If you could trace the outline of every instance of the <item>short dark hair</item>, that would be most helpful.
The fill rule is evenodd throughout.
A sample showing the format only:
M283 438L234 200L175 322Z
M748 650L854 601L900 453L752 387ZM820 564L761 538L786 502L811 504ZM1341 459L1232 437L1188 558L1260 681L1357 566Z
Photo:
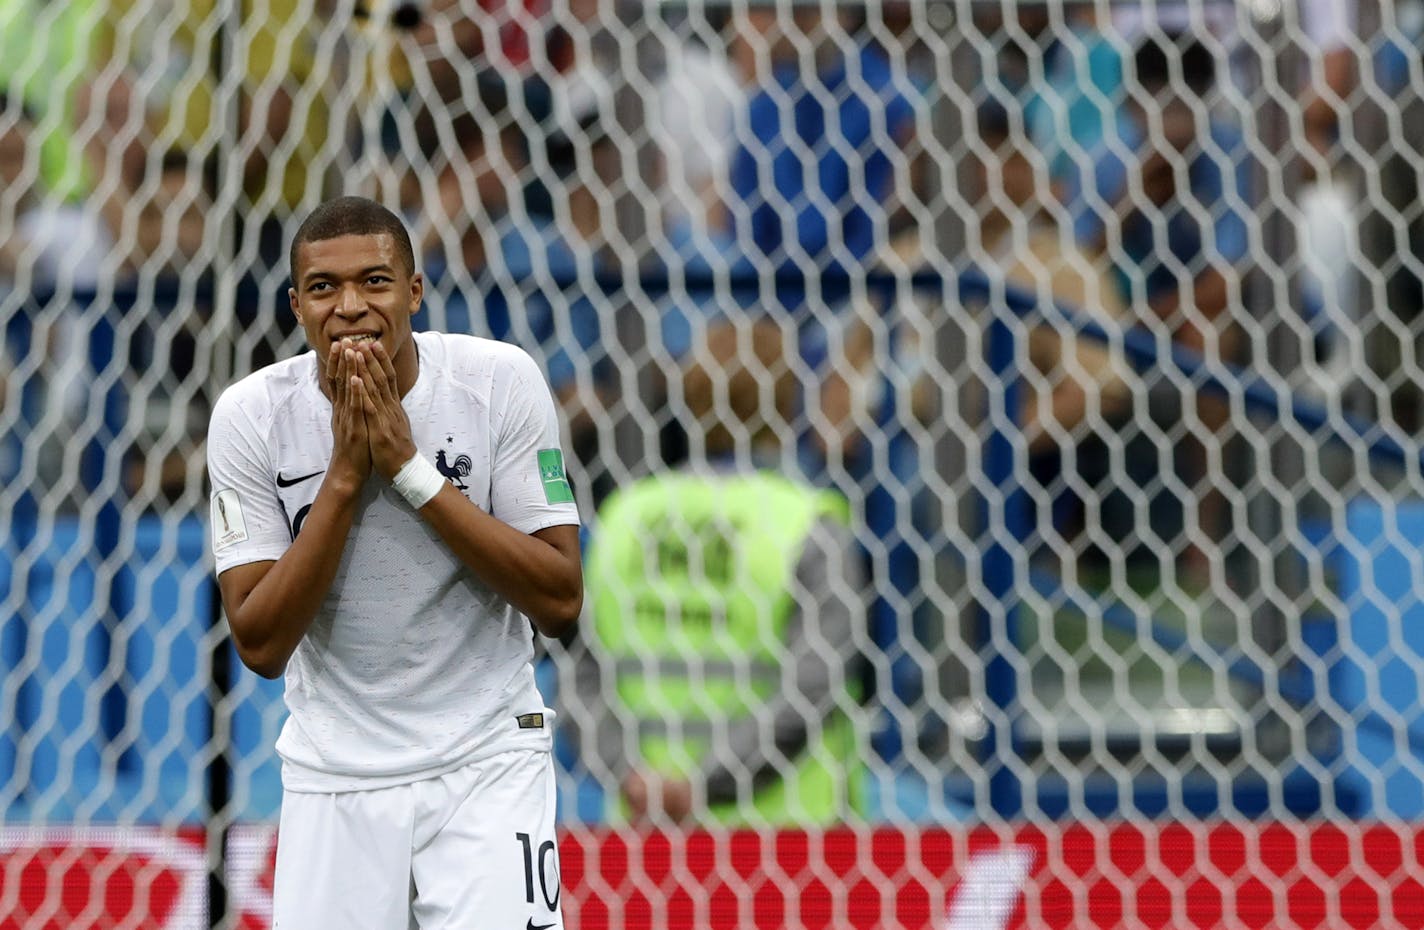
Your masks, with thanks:
M292 242L289 254L290 272L294 286L297 282L297 253L300 246L309 242L322 241L349 235L370 235L389 234L395 242L397 251L409 274L415 274L414 250L408 231L399 217L381 204L367 198L354 196L344 196L320 204L300 225Z
M1183 41L1183 37L1168 34L1163 37L1149 36L1136 50L1133 60L1134 75L1139 86L1152 92L1169 85L1172 77L1172 61L1176 60L1180 66L1182 78L1188 90L1200 98L1210 89L1216 78L1216 61L1211 51L1196 38Z

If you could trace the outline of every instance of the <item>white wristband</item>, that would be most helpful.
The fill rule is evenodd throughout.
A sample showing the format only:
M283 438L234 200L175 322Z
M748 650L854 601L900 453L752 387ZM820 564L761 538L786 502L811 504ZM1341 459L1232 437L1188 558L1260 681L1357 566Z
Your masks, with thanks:
M430 461L417 452L411 459L404 464L391 481L392 487L417 511L434 498L447 482L445 478Z

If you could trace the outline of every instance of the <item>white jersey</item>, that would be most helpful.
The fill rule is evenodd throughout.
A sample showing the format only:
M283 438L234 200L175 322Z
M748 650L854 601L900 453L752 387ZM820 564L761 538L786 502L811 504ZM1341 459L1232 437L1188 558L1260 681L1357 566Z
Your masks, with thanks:
M493 754L519 748L549 749L551 717L534 684L532 630L526 618L479 580L384 479L374 473L365 486L332 588L285 669L285 700L290 713L277 742L287 791L330 792L386 787L435 776ZM556 413L548 387L534 361L517 347L468 336L417 332L418 380L402 401L416 446L477 506L523 533L580 522L563 467ZM331 403L319 388L316 356L310 353L259 370L226 390L214 408L208 443L213 548L218 573L239 565L277 559L287 550L309 511L332 454Z

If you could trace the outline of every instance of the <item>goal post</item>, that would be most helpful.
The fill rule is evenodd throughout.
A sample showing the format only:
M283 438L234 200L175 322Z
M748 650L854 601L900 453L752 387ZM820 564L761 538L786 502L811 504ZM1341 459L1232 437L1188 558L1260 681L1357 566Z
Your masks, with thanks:
M1264 924L1355 926L1424 922L1418 827L1424 815L1424 521L1420 176L1423 6L1414 0L1065 0L662 0L174 0L0 1L0 915L0 926L267 926L280 769L272 747L285 715L280 686L245 671L231 651L208 555L204 440L211 403L234 379L305 348L287 302L287 249L300 217L330 195L364 193L392 207L410 226L427 290L415 325L509 341L531 353L553 388L586 539L587 609L576 638L538 644L535 675L555 713L565 913L581 926L870 927Z

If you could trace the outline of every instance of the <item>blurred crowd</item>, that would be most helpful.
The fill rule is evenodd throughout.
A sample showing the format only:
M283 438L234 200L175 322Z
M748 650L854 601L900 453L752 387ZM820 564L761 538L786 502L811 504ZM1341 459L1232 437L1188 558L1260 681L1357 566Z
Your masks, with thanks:
M361 4L267 0L228 10L208 0L160 5L91 0L56 7L31 0L4 0L0 21L42 25L25 44L10 29L0 73L0 152L6 183L0 210L0 273L21 292L76 291L162 278L198 282L196 324L212 312L212 281L247 283L228 325L269 327L237 338L237 370L274 359L294 331L280 309L283 244L292 216L338 190L367 189L399 205L421 234L435 291L428 323L523 342L545 361L577 432L591 432L644 350L665 382L711 319L771 313L797 336L809 398L795 452L802 465L851 475L891 363L912 380L927 362L904 345L926 333L890 320L896 299L847 282L862 268L1009 271L1020 285L1109 321L1150 314L1186 347L1231 361L1246 357L1237 316L1250 249L1263 247L1250 220L1265 192L1241 128L1251 114L1240 63L1254 54L1231 4L1166 5L1155 15L1070 4L1057 14L1032 4L1013 17L990 7L948 30L911 3L825 13L818 5L710 7L631 22L598 0L514 5L436 0L372 14ZM1307 178L1330 178L1352 78L1352 4L1303 3L1286 26L1304 69L1295 143ZM1021 425L1034 455L1070 435L1088 414L1109 416L1122 405L1122 380L1095 346L1064 353L1036 328ZM945 57L955 41L973 47L969 84L945 96ZM47 314L33 339L67 345L63 315ZM667 275L639 294L609 279L652 269ZM896 418L928 410L932 388L920 384ZM962 242L949 249L942 213L959 205ZM648 331L630 335L618 312L631 303ZM1200 411L1209 429L1222 425L1218 411Z
M435 0L396 8L330 0L246 0L242 3L0 0L0 317L6 324L2 472L62 495L74 487L74 434L123 457L84 480L156 506L203 501L198 442L218 382L300 348L286 307L284 249L292 218L337 192L373 194L398 207L418 235L430 299L417 325L515 341L542 362L564 412L586 507L646 472L707 459L762 466L848 498L862 565L874 582L863 625L886 659L873 673L913 693L894 646L917 621L931 549L960 546L943 499L962 477L941 474L935 442L947 430L1009 432L1031 491L1034 541L1062 561L1110 550L1165 560L1211 581L1235 516L1217 486L1232 424L1225 401L1188 392L1195 375L1129 363L1120 340L1082 337L1080 324L1147 331L1216 371L1262 359L1261 313L1249 293L1266 257L1300 276L1301 303L1271 310L1295 315L1320 366L1352 319L1350 246L1322 247L1320 233L1355 227L1347 183L1361 156L1350 124L1363 52L1350 2L1291 3L1269 41L1241 4L1160 4L1151 16L1124 4L977 4L972 19L950 22L935 5L694 5L633 11L598 0ZM1014 293L1034 307L1012 317L1014 389L981 370L972 321L1014 303ZM1275 209L1322 259L1305 265L1277 255ZM1262 135L1266 105L1281 108L1279 140ZM958 369L946 363L947 331L961 341ZM975 418L971 384L990 395Z

